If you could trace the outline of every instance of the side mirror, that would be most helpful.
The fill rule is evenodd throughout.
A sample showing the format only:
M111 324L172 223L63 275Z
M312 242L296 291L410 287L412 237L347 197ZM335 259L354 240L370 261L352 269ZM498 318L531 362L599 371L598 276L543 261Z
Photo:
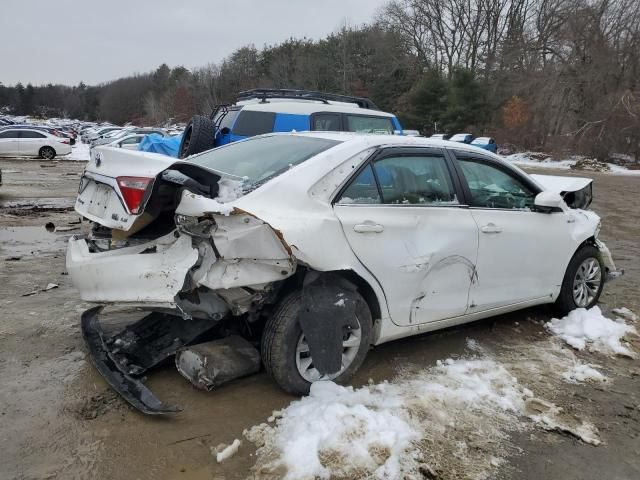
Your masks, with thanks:
M543 191L536 196L534 200L534 205L537 210L542 212L549 213L560 210L563 210L562 206L564 202L563 198L559 193L547 191Z

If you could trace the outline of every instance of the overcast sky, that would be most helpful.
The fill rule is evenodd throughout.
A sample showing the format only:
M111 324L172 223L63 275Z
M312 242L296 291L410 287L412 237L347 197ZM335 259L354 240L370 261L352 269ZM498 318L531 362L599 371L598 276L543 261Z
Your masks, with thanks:
M0 31L0 83L11 85L19 82L37 84L55 83L76 84L81 80L88 84L95 84L131 74L147 72L166 62L171 67L182 65L189 68L219 61L239 47L252 43L258 48L294 37L320 38L340 28L345 20L352 26L370 21L385 0L185 0L1 0Z

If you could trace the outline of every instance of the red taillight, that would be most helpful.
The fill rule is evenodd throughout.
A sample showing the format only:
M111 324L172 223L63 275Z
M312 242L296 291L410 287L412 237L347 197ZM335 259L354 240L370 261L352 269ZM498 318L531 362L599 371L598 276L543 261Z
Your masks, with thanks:
M60 143L66 144L70 144L70 141L67 139L62 139L64 140L59 140Z
M140 177L131 177L125 176L123 177L117 177L117 182L125 202L130 212L133 214L139 213L139 209L145 195L147 189L154 178Z

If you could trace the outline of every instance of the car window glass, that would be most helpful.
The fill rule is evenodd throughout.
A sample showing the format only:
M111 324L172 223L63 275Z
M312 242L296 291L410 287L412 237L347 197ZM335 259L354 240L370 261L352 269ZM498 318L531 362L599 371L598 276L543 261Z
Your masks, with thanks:
M524 183L495 166L479 161L459 159L459 162L468 184L471 195L471 206L486 208L515 209L528 209L533 207L535 195Z
M6 138L4 139L11 138L18 138L19 136L19 131L15 130L9 130L1 132L0 133L0 138Z
M458 204L458 202L446 161L443 156L433 155L426 155L422 156L408 156L388 157L375 162L374 166L376 174L382 190L383 204L406 204L435 205Z
M393 124L390 118L386 117L379 117L355 115L346 115L347 123L346 128L347 131L363 133L372 133L393 134L394 130Z
M230 110L225 114L223 115L219 126L220 130L224 128L232 129L234 122L240 111L238 110ZM218 115L222 115L222 111L221 113ZM218 119L214 119L214 121L216 120Z
M318 114L313 116L313 121L312 130L321 131L341 131L341 123L339 114Z
M340 204L380 204L381 201L372 168L369 164L352 182L343 193L338 202Z
M121 144L136 144L141 142L142 137L131 137L133 138L129 138L122 140Z
M275 113L271 112L249 111L241 111L235 124L233 130L233 134L241 136L254 136L272 132L275 120Z
M22 131L21 139L22 138L46 138L44 134L33 131Z
M191 157L189 161L228 175L244 178L246 184L253 185L260 184L283 173L297 165L340 143L339 141L301 136L283 135L270 136L248 139L210 150L197 156Z

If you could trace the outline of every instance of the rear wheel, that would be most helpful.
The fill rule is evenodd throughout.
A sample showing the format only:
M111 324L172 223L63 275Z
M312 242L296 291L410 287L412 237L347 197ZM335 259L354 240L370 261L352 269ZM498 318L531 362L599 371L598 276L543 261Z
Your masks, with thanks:
M39 156L44 159L48 160L52 160L56 155L56 154L55 150L51 147L45 146L46 147L42 147L39 151Z
M346 383L351 379L364 360L370 346L372 325L371 313L364 299L358 293L356 303L356 316L358 327L353 329L345 328L343 339L342 368L337 372L323 377L314 366L304 334L297 319L298 313L301 307L302 295L300 291L296 291L283 299L273 314L266 323L261 346L263 362L267 371L283 390L296 395L308 394L312 382L320 380L332 380L338 383Z
M561 314L566 314L576 308L591 308L597 303L603 288L605 276L605 269L597 248L593 246L589 245L580 249L571 260L567 268L563 282L560 294L556 302L556 306Z
M213 148L215 139L215 130L213 122L207 117L196 115L192 119L187 126L183 135L179 149L179 158L184 158Z

